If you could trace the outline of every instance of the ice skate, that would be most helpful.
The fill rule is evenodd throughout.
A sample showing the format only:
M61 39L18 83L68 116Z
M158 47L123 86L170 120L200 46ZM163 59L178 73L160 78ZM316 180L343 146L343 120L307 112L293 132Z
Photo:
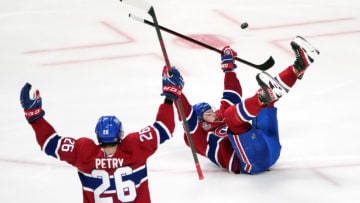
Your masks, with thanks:
M296 59L293 66L294 68L297 72L298 77L300 80L303 76L304 71L305 71L310 64L314 62L314 61L320 53L317 49L301 36L297 36L294 41L291 42L291 46L296 55Z
M278 100L281 97L286 94L289 90L284 87L275 79L269 74L265 72L264 72L257 74L256 79L261 88L258 92L259 96L259 100L262 104L267 105L274 101Z

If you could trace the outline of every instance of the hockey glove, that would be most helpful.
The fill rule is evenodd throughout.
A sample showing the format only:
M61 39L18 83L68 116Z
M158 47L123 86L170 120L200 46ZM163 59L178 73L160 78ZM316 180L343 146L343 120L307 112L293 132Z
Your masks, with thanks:
M45 112L42 109L42 101L40 95L39 90L36 90L32 96L32 98L30 98L30 94L31 84L27 83L26 83L22 89L21 91L20 98L21 104L24 109L26 119L31 123L40 118L44 116Z
M171 68L171 69L166 66L165 65L162 74L162 89L163 93L160 95L164 96L168 96L174 99L179 100L179 98L181 95L184 84L184 81L179 71L174 67Z
M233 50L229 47L231 46L226 46L222 49L221 62L221 69L222 69L224 73L228 71L232 71L237 67L235 63L234 62L234 57L238 56L237 55L237 53Z

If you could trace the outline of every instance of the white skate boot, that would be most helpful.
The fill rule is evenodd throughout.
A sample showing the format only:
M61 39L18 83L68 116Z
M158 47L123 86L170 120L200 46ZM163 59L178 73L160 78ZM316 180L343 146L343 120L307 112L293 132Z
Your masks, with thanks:
M257 93L258 95L259 93L259 100L262 104L267 105L277 100L288 92L289 90L287 89L283 86L275 79L269 74L265 72L264 72L257 74L256 79L261 88Z

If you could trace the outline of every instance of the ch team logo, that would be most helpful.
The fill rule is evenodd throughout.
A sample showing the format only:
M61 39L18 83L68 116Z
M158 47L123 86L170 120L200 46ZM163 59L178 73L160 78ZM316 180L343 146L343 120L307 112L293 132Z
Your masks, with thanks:
M222 137L227 136L228 126L223 126L225 125L221 126L217 128L216 128L214 132L216 136Z

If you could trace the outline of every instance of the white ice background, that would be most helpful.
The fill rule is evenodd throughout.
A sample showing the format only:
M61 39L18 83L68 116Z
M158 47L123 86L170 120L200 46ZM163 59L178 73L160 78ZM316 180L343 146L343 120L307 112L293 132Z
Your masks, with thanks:
M184 34L192 36L204 36L200 39L214 44L218 49L230 44L240 57L259 65L272 55L277 63L268 72L275 75L295 61L288 43L299 34L312 42L321 52L318 59L289 93L277 103L282 152L279 160L270 171L257 175L235 175L217 167L201 156L199 160L205 176L203 181L198 180L190 149L184 145L182 126L178 120L173 139L160 146L159 150L148 160L148 174L151 197L153 203L176 202L230 203L235 202L262 203L267 202L359 202L360 176L359 84L360 4L358 0L271 0L224 0L220 1L210 0L151 0L160 24ZM151 20L147 14L122 4L117 0L108 1L82 0L63 1L53 0L14 0L0 1L0 202L9 203L32 202L82 202L81 185L75 168L45 155L37 144L32 128L27 124L19 99L20 89L28 81L41 91L45 116L61 136L96 138L94 130L97 119L102 115L116 115L123 122L126 133L137 131L153 123L159 105L164 100L161 96L161 72L164 61L154 28L128 18L129 13ZM223 86L223 74L220 68L220 56L215 52L188 44L178 38L162 32L171 64L179 68L185 79L184 92L192 103L205 101L218 108ZM259 71L238 62L238 67L236 71L242 84L244 96L252 96L258 87L254 77ZM249 27L244 30L239 27L242 22L249 22Z

